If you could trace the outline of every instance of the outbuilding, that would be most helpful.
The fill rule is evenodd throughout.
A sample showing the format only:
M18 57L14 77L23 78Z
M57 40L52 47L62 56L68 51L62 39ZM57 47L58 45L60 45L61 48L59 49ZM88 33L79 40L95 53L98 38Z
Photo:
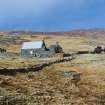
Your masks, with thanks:
M60 53L62 48L58 45L55 45L49 48L47 48L45 43L43 39L42 41L37 41L29 42L25 42L22 44L21 53L22 56L26 56L29 57L27 56L32 57L47 57L52 54L59 53Z
M25 42L22 44L21 53L22 56L28 56L41 57L43 53L45 53L46 52L47 54L47 50L46 46L44 42L45 41L34 41L32 42Z

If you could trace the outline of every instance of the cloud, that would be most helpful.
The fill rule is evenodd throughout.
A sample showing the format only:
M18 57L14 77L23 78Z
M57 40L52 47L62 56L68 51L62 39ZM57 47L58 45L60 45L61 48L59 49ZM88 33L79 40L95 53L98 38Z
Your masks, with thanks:
M55 27L55 23L53 22L56 22L57 26L59 26L59 22L65 22L67 15L70 20L70 16L67 14L73 15L74 12L81 11L81 8L87 5L88 2L93 0L0 0L0 26L9 27L26 27L30 26L34 24L34 27L38 28L46 28L46 30L51 27ZM39 27L38 26L39 24Z
M4 0L0 1L0 11L1 13L5 12L6 15L6 13L11 15L11 14L15 13L13 14L18 14L22 13L25 14L36 13L36 16L38 13L38 15L48 12L50 12L54 9L59 8L59 6L62 6L63 9L63 6L69 5L69 8L79 8L88 0Z
M48 11L48 9L49 9L56 5L57 4L56 0L3 0L5 1L0 1L0 6L1 10L0 8L1 13L4 12L12 14L10 13L17 13L15 12L19 13L23 13L21 12L25 13L23 14L33 12L37 13L41 12Z

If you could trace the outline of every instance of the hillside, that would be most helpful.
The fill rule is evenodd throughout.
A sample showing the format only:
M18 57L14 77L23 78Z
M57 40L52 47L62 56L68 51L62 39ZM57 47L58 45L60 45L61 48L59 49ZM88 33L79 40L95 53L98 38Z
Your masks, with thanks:
M105 36L105 29L96 29L92 28L94 29L85 29L75 30L60 32L39 32L25 31L8 31L0 32L0 35L64 35L75 36L79 36L92 37L98 37L103 36L101 37Z
M86 29L82 30L83 29L79 30L76 30L68 32L63 33L66 35L75 36L80 36L91 37L95 38L93 37L104 37L105 35L105 29Z
M103 54L93 54L75 55L75 59L71 61L69 61L57 64L53 64L44 68L40 71L36 72L30 71L23 73L18 72L16 75L4 75L0 74L0 98L2 96L6 98L4 99L9 101L9 105L105 105L105 53L101 53ZM74 53L78 51L93 51L94 49L97 45L101 45L105 48L105 38L104 34L105 32L102 28L102 30L98 29L94 30L78 30L68 32L48 33L49 35L30 34L30 33L27 34L23 32L17 32L17 34L12 33L2 33L2 35L0 35L0 47L2 48L6 48L9 53L14 53L19 54L21 48L22 42L27 41L32 41L45 39L45 42L47 46L49 46L59 41L60 45L62 46L64 51L68 53ZM23 67L27 68L27 66L33 66L37 64L41 64L47 62L49 62L49 60L36 58L30 58L26 57L26 58L19 56L4 56L0 55L0 68L23 68ZM73 71L74 71L78 73L81 73L80 79L77 85L73 84L71 80L71 75L69 78L67 73ZM54 61L58 57L53 57ZM1 104L0 102L0 105L6 105L6 103ZM63 74L66 72L66 76ZM3 69L6 70L8 69Z
M92 38L97 37L101 37L99 36L104 37L105 35L105 29L81 29L79 30L75 30L62 32L51 32L46 34L49 35L66 35L76 37L74 36L79 36L90 37L94 37Z

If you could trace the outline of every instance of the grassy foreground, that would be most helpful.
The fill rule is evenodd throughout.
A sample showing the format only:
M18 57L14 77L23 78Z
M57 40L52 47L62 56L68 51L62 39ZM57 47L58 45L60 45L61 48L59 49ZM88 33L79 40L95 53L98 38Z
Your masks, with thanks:
M8 76L0 75L0 95L10 98L7 100L12 100L9 105L12 105L15 100L15 105L105 105L105 54L86 54L84 55L77 55L75 59L70 62L61 63L59 64L55 64L49 67L47 67L41 71L37 72L31 72L23 74L18 73L16 76ZM104 38L96 38L96 39L81 37L58 36L51 36L49 37L43 37L46 38L47 47L57 41L59 41L63 47L65 52L76 52L80 50L89 50L89 51L93 50L95 46L100 44L104 46L105 45ZM36 59L28 59L14 58L16 59L10 58L0 58L0 67L23 67L26 65L31 65L41 63L40 60ZM82 74L81 79L77 86L71 83L71 78L63 76L61 72L63 71L76 71ZM11 52L16 52L18 53L21 46L22 45L18 44L14 45L15 49L14 50L10 43L9 47L5 44L2 45L9 50ZM24 39L31 40L35 40L42 39L42 37L41 36L34 39L28 36ZM25 102L21 104L20 104L19 101Z

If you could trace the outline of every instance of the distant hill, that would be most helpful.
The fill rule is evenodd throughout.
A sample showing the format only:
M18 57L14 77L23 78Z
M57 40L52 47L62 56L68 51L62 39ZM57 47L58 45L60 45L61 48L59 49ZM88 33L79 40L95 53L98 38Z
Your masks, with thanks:
M64 32L64 35L75 36L79 36L92 37L103 37L101 36L105 37L105 29L84 29L80 30L75 30L67 32Z
M25 31L12 31L0 32L1 35L63 35L74 36L78 36L91 37L100 37L105 36L105 29L79 29L81 30L76 30L61 32L39 32Z
M46 34L53 35L61 35L74 36L78 36L91 37L103 37L101 36L105 37L105 29L82 29L80 30L75 30L62 32L56 32L48 33Z

